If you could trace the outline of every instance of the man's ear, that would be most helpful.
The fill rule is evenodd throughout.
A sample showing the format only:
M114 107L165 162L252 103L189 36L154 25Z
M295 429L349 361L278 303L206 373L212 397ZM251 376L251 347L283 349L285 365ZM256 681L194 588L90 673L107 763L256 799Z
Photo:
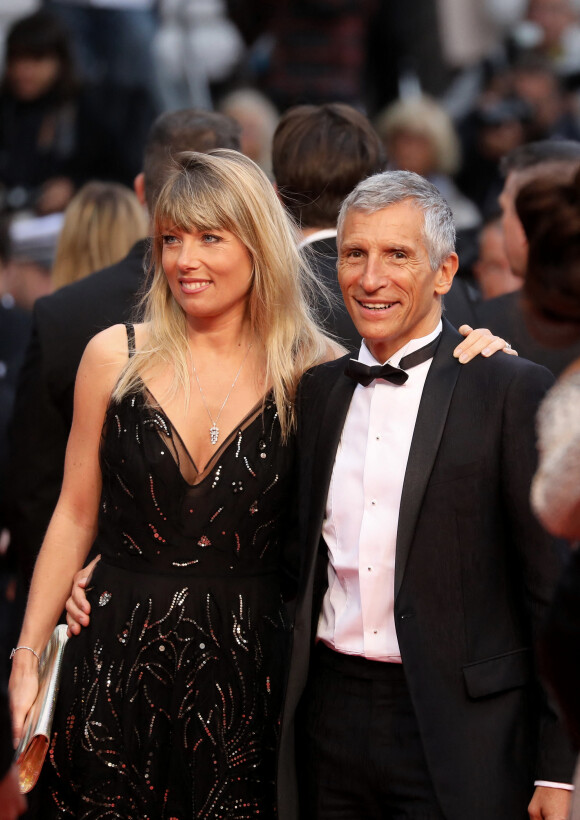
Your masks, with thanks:
M435 284L435 292L439 295L445 295L451 288L454 277L458 269L459 261L456 253L452 253L444 260L436 273Z
M145 177L143 171L134 178L133 187L136 195L141 205L146 206L145 189Z

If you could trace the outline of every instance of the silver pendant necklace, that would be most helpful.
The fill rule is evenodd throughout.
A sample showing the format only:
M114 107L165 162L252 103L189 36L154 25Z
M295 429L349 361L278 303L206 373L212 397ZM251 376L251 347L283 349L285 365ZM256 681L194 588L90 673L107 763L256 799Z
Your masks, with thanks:
M215 421L211 414L206 400L205 395L200 383L192 356L191 357L192 367L204 406L212 424L210 428L210 441L212 445L216 445L219 437L219 430L218 423L222 412L227 402L236 383L250 351L252 344L250 344L242 361L230 388L220 408Z

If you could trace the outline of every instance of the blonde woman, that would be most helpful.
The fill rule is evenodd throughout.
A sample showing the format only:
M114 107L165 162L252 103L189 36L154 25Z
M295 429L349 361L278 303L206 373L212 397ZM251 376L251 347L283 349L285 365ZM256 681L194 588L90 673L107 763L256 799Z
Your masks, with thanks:
M106 805L121 818L273 816L275 751L287 626L280 591L280 552L293 504L293 396L303 369L332 355L329 341L313 323L302 287L308 275L298 256L294 233L269 181L248 158L223 149L210 154L188 153L160 195L155 216L153 276L143 325L110 327L89 342L77 376L74 419L67 452L63 489L35 569L20 643L40 654L64 606L74 576L93 546L102 556L91 581L92 624L67 646L49 768L50 803L58 817L84 817ZM16 734L36 692L36 658L31 650L15 653L11 687Z
M48 770L50 803L57 817L75 817L164 818L273 817L275 754L288 624L281 596L281 553L294 515L294 395L303 370L336 354L333 343L313 324L306 295L312 282L297 253L294 232L266 176L249 159L232 151L220 150L208 154L187 153L159 196L154 219L154 267L144 323L126 328L120 324L100 333L88 345L77 376L74 419L67 451L63 489L37 562L10 683L16 736L37 691L37 660L63 608L74 576L92 548L102 555L90 582L90 624L67 645Z
M148 216L133 191L120 183L94 181L86 183L73 198L67 207L56 251L51 277L54 290L84 277L93 272L109 266L123 259L135 243L148 235Z

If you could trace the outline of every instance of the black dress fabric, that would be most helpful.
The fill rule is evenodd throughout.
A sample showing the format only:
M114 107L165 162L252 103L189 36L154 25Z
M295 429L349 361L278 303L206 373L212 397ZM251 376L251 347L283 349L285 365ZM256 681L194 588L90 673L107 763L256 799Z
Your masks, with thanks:
M101 447L103 486L96 550L103 556L94 573L90 588L91 625L68 642L48 764L48 799L53 817L166 819L275 817L274 797L275 756L288 625L280 593L279 567L292 487L293 444L283 445L275 406L271 399L259 405L222 444L204 471L197 470L178 433L152 395L146 389L108 407Z

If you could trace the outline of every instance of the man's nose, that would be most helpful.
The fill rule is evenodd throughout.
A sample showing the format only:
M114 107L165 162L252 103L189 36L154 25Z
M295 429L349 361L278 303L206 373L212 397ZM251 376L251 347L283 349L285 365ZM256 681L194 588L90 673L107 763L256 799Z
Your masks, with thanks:
M386 273L379 257L373 254L369 254L367 258L364 270L361 279L361 285L366 292L370 293L375 291L380 287L385 284L386 278Z

